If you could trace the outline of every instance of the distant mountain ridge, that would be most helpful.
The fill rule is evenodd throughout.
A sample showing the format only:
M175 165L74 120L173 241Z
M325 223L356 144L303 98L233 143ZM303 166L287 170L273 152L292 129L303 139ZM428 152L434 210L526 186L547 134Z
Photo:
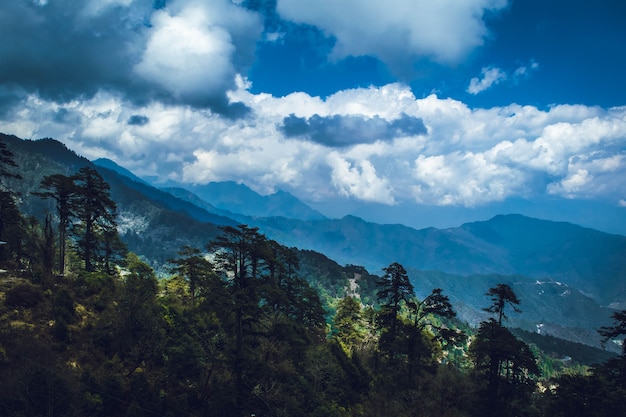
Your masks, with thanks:
M269 236L290 245L321 252L341 263L353 263L363 265L374 272L394 261L418 270L435 270L458 275L483 274L518 274L544 280L551 278L577 287L603 304L623 305L626 300L626 236L608 234L567 223L550 222L517 215L501 215L487 221L471 223L448 229L429 228L418 230L400 225L382 225L369 223L352 216L331 220L306 222L283 219L255 219L254 223Z
M136 175L129 170L119 165L115 162L107 158L99 158L92 161L91 162L96 165L113 171L132 180L136 182L145 184L146 185L150 185L149 183Z
M327 219L324 215L305 204L288 192L280 190L272 194L263 196L252 190L244 184L232 181L214 182L202 185L186 184L179 184L171 181L164 187L150 181L142 179L127 169L109 159L99 158L92 162L97 165L114 171L135 181L151 185L177 197L190 202L214 214L236 217L240 215L251 217L281 217L305 220L318 220Z
M602 232L568 223L535 219L516 214L498 215L487 221L467 223L455 228L443 229L430 228L418 230L401 225L381 225L367 222L357 217L347 216L341 219L314 218L251 216L242 213L242 205L248 200L257 212L270 210L281 195L286 197L287 207L302 207L293 203L294 197L287 193L277 193L271 196L260 196L241 183L223 182L188 188L202 191L205 198L190 191L170 189L177 196L209 211L218 212L244 223L257 226L269 237L291 246L320 252L340 262L363 265L375 273L394 260L416 270L429 270L464 276L498 274L510 275L517 274L541 280L561 281L580 290L601 304L620 308L626 305L626 237Z
M327 217L302 202L288 192L280 190L273 194L262 196L243 184L232 181L214 182L203 185L180 184L180 188L186 189L218 209L251 217L282 217L307 221L312 220L323 220ZM166 192L171 189L165 188Z
M418 230L400 225L385 225L370 223L351 215L338 220L323 218L308 220L278 216L272 217L247 216L233 211L243 203L236 198L231 211L226 211L190 192L177 191L185 197L176 196L132 178L134 174L121 168L111 169L95 165L54 140L26 141L2 134L1 138L14 153L25 179L15 183L22 195L21 206L34 215L54 210L49 203L32 196L43 176L55 173L72 174L82 166L95 166L110 185L112 197L118 204L120 234L131 250L145 257L154 267L163 267L183 244L201 248L220 232L217 226L243 223L259 227L261 232L283 244L321 253L341 264L363 265L374 275L392 262L399 262L406 267L419 295L423 295L436 286L444 288L455 302L462 318L472 322L487 303L484 293L494 282L510 282L521 295L525 315L515 324L530 331L540 324L575 341L593 334L610 312L601 306L626 308L626 237L609 234L567 223L552 222L515 215L500 215L486 221L469 223L450 229L429 228ZM259 200L243 188L236 185L253 202ZM228 193L222 193L223 208ZM272 206L265 200L263 210ZM228 190L233 183L220 185ZM271 202L281 201L279 194ZM287 205L294 198L287 195Z

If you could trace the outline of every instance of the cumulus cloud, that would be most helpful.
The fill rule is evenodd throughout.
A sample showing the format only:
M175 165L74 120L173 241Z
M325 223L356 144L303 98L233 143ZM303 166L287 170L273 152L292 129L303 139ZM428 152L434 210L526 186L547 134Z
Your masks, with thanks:
M144 79L159 86L177 100L201 107L209 107L225 100L225 92L234 86L236 71L234 58L237 50L235 34L250 33L248 42L260 36L261 28L258 17L250 12L227 1L207 2L189 1L178 9L174 8L155 11L152 16L147 43L140 62L134 67L134 71Z
M50 2L38 2L36 7L24 1L6 2L0 15L0 38L17 40L0 43L0 74L5 92L0 92L0 100L13 102L25 100L31 94L61 103L93 97L102 89L113 91L136 103L144 104L153 100L196 106L227 114L241 113L241 105L232 105L225 94L235 86L235 75L252 64L256 42L262 31L262 22L257 14L228 0L205 2L193 0L172 0L166 8L156 9L153 0L117 0L76 2L68 0L58 0Z
M335 152L328 155L327 161L331 169L331 182L341 195L348 197L353 197L365 201L387 204L394 204L393 190L388 179L378 175L374 166L369 160L362 160L354 164Z
M378 116L368 118L360 115L336 115L323 117L316 114L307 119L296 116L292 114L284 118L281 129L287 137L304 137L324 145L332 147L347 146L360 143L373 143L380 140L387 141L399 137L421 135L426 133L426 129L421 119L409 116L403 113L399 119L388 121Z
M347 56L371 55L380 58L393 66L406 59L407 55L414 57L429 57L443 63L455 63L464 57L474 48L482 45L489 32L484 21L485 13L503 9L507 4L507 0L469 0L465 1L443 0L434 2L429 0L392 0L385 2L365 2L358 0L321 0L314 2L295 0L277 0L277 11L285 19L316 26L337 39L333 52L334 56L340 58Z
M336 196L385 204L419 201L425 204L477 206L514 197L527 197L551 195L569 198L602 198L617 202L617 196L626 196L626 106L605 109L580 105L560 105L545 109L529 106L512 105L485 109L472 109L460 101L435 97L416 98L407 86L400 84L340 91L324 99L298 92L284 97L250 93L246 81L240 79L232 98L254 110L249 118L233 121L193 107L155 102L142 106L127 100L122 95L100 92L88 100L72 101L62 105L31 94L20 109L6 113L2 119L3 131L27 138L54 137L61 139L71 148L90 158L107 157L139 174L193 183L229 180L241 181L263 194L284 188L308 202ZM361 139L342 142L333 136L339 132L354 134ZM380 132L373 136L358 129ZM69 118L77 122L62 123Z
M547 189L549 194L557 194L569 198L573 198L586 186L592 182L592 177L586 169L579 169L570 175L569 175L558 182L549 184Z
M418 184L415 196L416 200L422 202L434 202L439 205L456 205L473 206L487 202L504 200L507 196L518 194L522 191L525 181L525 176L523 171L507 165L498 163L490 152L479 153L465 152L455 152L445 155L428 156L420 155L415 161L414 176Z

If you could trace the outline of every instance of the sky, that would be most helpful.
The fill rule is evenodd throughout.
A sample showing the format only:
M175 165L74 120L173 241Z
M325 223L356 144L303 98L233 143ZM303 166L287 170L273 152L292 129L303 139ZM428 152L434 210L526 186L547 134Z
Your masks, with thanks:
M29 139L53 137L88 159L108 158L139 175L161 182L200 184L215 181L240 181L263 195L284 189L329 216L355 214L380 223L402 223L416 227L450 227L505 211L573 222L626 235L626 24L626 3L618 0L389 0L385 2L362 0L15 0L0 3L0 131Z

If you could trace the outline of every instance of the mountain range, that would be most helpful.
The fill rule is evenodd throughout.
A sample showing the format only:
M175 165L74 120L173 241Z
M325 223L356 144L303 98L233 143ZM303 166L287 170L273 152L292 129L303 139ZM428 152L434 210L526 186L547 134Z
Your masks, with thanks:
M88 161L53 139L25 140L1 134L0 138L14 154L24 179L11 183L22 196L20 203L24 212L41 217L46 211L53 212L50 203L32 196L42 178L53 173L71 174L86 165L95 167L110 185L112 198L117 202L119 231L129 248L149 261L157 270L162 269L182 245L202 247L219 233L219 226L243 223L258 227L262 233L284 245L323 254L338 264L360 265L375 274L394 261L405 265L419 297L424 297L432 288L440 287L449 295L462 320L474 325L486 316L482 309L490 303L484 292L499 282L510 283L522 301L523 314L511 314L511 324L530 331L543 332L575 341L596 344L598 339L595 329L607 323L612 310L626 308L626 237L602 232L568 223L548 221L515 214L498 215L490 219L445 229L432 228L416 229L398 224L375 224L350 215L337 219L327 218L288 193L280 191L268 196L261 196L242 184L227 182L202 185L169 184L161 188L108 160ZM355 272L344 277L358 287L361 274Z

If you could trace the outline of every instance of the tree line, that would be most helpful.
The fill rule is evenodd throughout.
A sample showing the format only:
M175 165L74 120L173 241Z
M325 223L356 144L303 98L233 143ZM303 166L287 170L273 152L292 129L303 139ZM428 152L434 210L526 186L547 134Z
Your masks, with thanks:
M0 370L0 414L10 416L365 416L596 416L625 413L623 399L626 392L626 353L583 374L564 374L551 381L541 378L533 348L515 337L505 325L509 311L519 311L520 301L507 283L487 289L485 311L492 315L472 331L459 323L448 297L438 288L419 300L403 266L392 262L377 281L372 304L364 304L356 295L336 299L332 310L320 299L319 292L300 276L297 252L266 237L256 228L244 225L221 227L221 234L201 247L183 246L170 262L170 275L159 280L150 266L120 244L115 225L115 203L111 200L108 186L96 172L87 167L71 176L54 175L43 178L38 196L55 201L55 213L40 223L23 217L17 208L17 196L3 187L0 232L3 249L0 267L7 269L0 283ZM626 331L626 312L614 313L615 325L598 330L606 342L622 339ZM1 147L0 179L15 175L11 152Z

